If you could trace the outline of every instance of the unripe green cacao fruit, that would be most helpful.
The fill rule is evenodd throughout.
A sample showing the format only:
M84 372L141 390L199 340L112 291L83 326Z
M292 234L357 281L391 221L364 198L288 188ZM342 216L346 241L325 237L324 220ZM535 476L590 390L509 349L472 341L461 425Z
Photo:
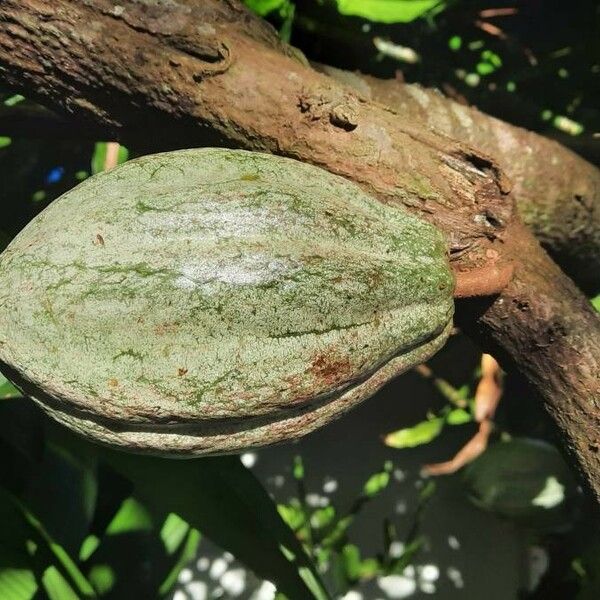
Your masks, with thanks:
M56 419L92 439L134 451L168 455L219 454L297 438L332 420L372 394L393 377L429 357L442 346L451 328L453 283L443 236L432 226L399 208L383 205L350 182L314 166L270 155L222 149L196 149L146 156L90 178L51 204L17 236L0 257L0 369Z

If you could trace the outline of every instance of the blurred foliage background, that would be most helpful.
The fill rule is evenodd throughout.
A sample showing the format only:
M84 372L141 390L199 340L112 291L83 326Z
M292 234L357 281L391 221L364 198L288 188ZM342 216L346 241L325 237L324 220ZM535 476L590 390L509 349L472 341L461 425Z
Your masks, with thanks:
M597 100L600 89L600 46L598 1L590 0L567 3L556 0L499 1L473 0L246 0L248 5L273 23L283 37L303 50L311 60L350 70L357 70L384 78L393 78L437 88L458 101L475 105L483 111L513 123L558 139L594 162L599 158L594 134L600 132L600 108Z
M390 484L391 464L385 463L365 481L351 506L310 506L303 459L299 455L290 467L297 487L293 498L275 503L248 469L235 457L179 462L126 456L91 446L50 423L36 407L5 380L0 381L0 597L4 600L94 598L150 598L171 596L180 570L195 556L204 535L234 554L260 577L272 580L280 594L293 599L341 597L366 580L406 571L424 546L421 525L436 485L431 479L423 486L411 510L412 526L400 534L387 514L371 527L382 539L381 553L368 555L352 541L351 530L364 508ZM245 0L248 6L273 24L283 38L302 50L312 61L437 88L451 98L561 141L595 164L600 164L600 4L593 0L567 3L547 0ZM551 563L536 588L522 594L526 598L600 598L600 541L595 518L560 452L558 436L521 381L509 375L488 450L456 476L463 481L465 500L514 523L548 551ZM73 128L45 127L45 111L27 99L27 90L2 89L0 80L0 247L4 247L27 222L58 196L92 174L105 169L110 144ZM437 404L423 407L423 420L388 434L384 441L400 453L431 443L456 428L474 433L473 396L478 376L475 361L465 365L464 355L448 355L456 375L433 381L438 394ZM144 150L118 145L119 163Z

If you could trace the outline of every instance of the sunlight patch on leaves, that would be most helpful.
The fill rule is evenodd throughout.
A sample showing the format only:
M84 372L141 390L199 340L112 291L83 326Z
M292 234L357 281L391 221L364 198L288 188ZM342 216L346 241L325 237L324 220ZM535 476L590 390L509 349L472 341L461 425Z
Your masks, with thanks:
M166 549L168 554L173 554L180 545L186 536L190 528L187 522L186 522L177 515L171 512L167 517L160 532L160 536Z
M116 576L114 570L110 565L104 564L97 564L92 567L89 573L88 577L94 588L100 595L104 595L111 591L114 586L116 580Z
M129 532L140 531L150 531L153 525L151 516L148 511L139 501L132 497L126 499L106 530L106 535L118 535Z
M54 566L50 566L45 571L42 577L42 584L50 600L80 600L69 584L64 578L58 569Z
M0 597L4 600L31 600L38 589L34 574L31 570L21 565L13 564L11 560L6 560L4 551L0 560L3 563L0 567Z
M167 594L176 582L179 575L183 568L197 555L197 551L201 540L201 535L199 531L195 529L190 529L188 525L188 533L179 556L159 588L159 595L162 596ZM180 519L181 523L185 523L184 521Z

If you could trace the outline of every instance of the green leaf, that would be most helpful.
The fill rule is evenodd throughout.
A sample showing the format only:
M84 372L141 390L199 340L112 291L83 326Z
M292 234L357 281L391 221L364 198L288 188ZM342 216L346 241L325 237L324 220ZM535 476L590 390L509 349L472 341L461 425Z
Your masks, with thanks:
M34 573L30 570L26 568L22 568L0 567L0 597L4 600L30 600L35 594L38 588L35 578Z
M153 523L163 523L169 513L174 513L225 550L229 551L260 577L273 582L281 592L290 598L325 600L331 598L320 580L316 569L293 532L281 518L273 501L251 471L244 467L237 456L198 459L186 461L129 454L90 444L62 428L48 428L48 434L72 451L97 457L100 473L107 467L132 485L131 494L147 511ZM100 560L101 546L94 555Z
M166 550L168 554L173 554L177 549L185 538L190 528L188 524L176 514L170 513L167 517L160 532L160 536L164 544Z
M341 555L345 572L348 579L353 582L359 580L361 573L361 560L359 548L353 544L346 544L342 549Z
M94 535L88 535L84 540L81 546L79 553L79 559L82 563L88 560L98 547L100 543L100 539Z
M58 445L49 443L45 447L25 490L21 495L21 499L27 510L34 514L54 541L70 555L77 556L85 539L88 535L91 522L95 511L97 492L96 465L88 456L75 454ZM68 527L65 527L65 515L68 515ZM50 495L53 501L47 501Z
M3 541L0 547L0 597L3 600L31 600L38 589L34 573L30 567L28 558L24 547L21 549L11 548L7 547ZM9 541L15 543L16 539L13 539ZM3 527L7 524L2 523Z
M488 49L485 49L481 54L482 59L492 65L496 68L502 67L502 60L499 55Z
M492 73L495 71L495 67L491 64L487 62L480 62L476 65L476 69L479 74L484 76Z
M419 553L425 541L424 537L418 537L407 544L404 550L400 556L394 560L390 569L390 573L398 574L400 575L405 571L406 567L413 563L416 555Z
M12 107L18 104L24 100L25 100L24 96L23 96L19 94L15 94L4 100L4 105L8 107Z
M197 550L201 540L201 535L199 531L195 529L190 529L182 551L179 556L179 557L160 586L159 591L159 596L163 596L167 594L176 582L179 575L184 566L192 560L196 556Z
M600 293L599 295L592 299L591 302L595 309L599 312L600 312Z
M306 516L298 501L292 501L287 505L278 505L277 509L281 517L292 530L296 531L304 526L306 522Z
M574 136L579 135L585 130L584 125L570 118L563 115L556 115L552 121L553 126L569 134Z
M381 471L372 475L363 486L363 494L370 499L377 495L387 487L390 479L390 473L392 469L392 465L388 462Z
M373 558L366 558L361 562L360 569L360 575L361 579L371 579L381 572L381 564L377 559Z
M275 12L277 12L281 20L281 24L279 32L280 38L286 42L290 42L291 32L295 14L295 4L289 0L243 0L248 8L260 16L265 17Z
M91 169L93 174L99 173L105 169L105 163L110 142L97 142L92 156L91 165ZM117 165L127 161L129 153L128 149L124 145L119 144L117 159Z
M45 543L50 553L76 586L81 594L85 597L94 597L95 593L92 587L73 560L61 545L54 541L44 526L35 515L28 510L17 498L12 499L20 509L22 514L26 521L32 529ZM45 571L42 580L49 596L50 594L44 579L49 572L48 580L51 584L52 590L56 589L60 591L62 584L59 582L64 579L56 567L52 566ZM56 596L57 600L63 600L62 596ZM54 570L61 577L59 578L54 574ZM63 598L70 598L66 594ZM71 589L69 585L65 582L66 586Z
M381 572L381 566L378 560L374 558L361 559L359 548L353 544L346 544L342 549L341 556L343 567L346 577L350 582L354 582L361 580L369 579Z
M419 494L419 499L420 505L428 501L432 497L436 490L436 484L434 480L429 480L424 486L421 490Z
M110 565L104 564L97 564L92 566L88 575L88 578L96 591L101 595L105 595L113 589L116 579L114 570Z
M12 138L4 136L0 136L0 149L7 147L12 143Z
M164 519L172 511L223 548L229 551L261 577L274 582L278 589L291 598L311 598L323 600L329 597L318 576L315 568L306 555L299 541L281 518L272 500L251 472L242 465L238 457L221 457L182 461L132 455L104 450L103 455L116 470L130 479L134 486L134 492L157 519Z
M26 547L30 541L31 533L21 514L19 509L12 500L12 495L0 487L0 599L5 600L28 600L33 597L38 588L32 562Z
M328 506L321 508L317 509L312 515L310 520L311 524L314 529L322 529L330 525L336 516L336 512L334 506Z
M470 499L479 507L523 524L527 527L542 530L560 529L571 522L576 512L579 495L573 475L558 450L546 442L525 438L516 438L509 441L499 442L491 446L479 457L465 468L463 475Z
M446 423L450 425L461 425L467 423L472 422L473 418L470 412L463 409L458 408L450 411L446 416Z
M135 498L129 496L123 503L106 530L106 535L120 535L124 533L142 531L150 531L153 527L153 521L148 509Z
M281 39L289 44L291 38L292 30L295 14L295 5L291 3L287 3L280 11L283 18L283 22L280 28L279 33Z
M346 533L350 526L354 522L355 514L351 514L339 519L331 532L322 541L322 545L325 547L334 547L341 540L345 538Z
M60 581L51 571L48 575L49 568L56 570L56 565L67 575L77 588L79 594L83 597L94 597L95 593L92 587L73 560L61 545L52 538L43 524L28 508L21 500L11 493L0 487L0 521L2 525L0 529L0 549L11 549L22 552L25 547L30 557L30 566L35 566L34 570L42 580L47 577L52 590L56 587L59 591L61 586Z
M445 0L337 0L337 7L339 12L344 15L361 17L375 22L388 23L394 23L398 22L407 23L425 15L429 11L435 7L445 5Z
M305 474L302 458L301 456L294 456L293 476L296 480L300 480L304 479L304 472Z
M454 35L449 39L448 44L449 48L454 51L459 51L462 46L462 39L459 35Z
M411 448L428 443L437 437L441 433L444 423L444 419L439 417L424 421L410 428L402 429L386 435L384 442L386 445L394 448Z
M0 399L8 399L22 397L23 395L4 375L0 374Z
M51 566L47 568L42 577L42 584L50 600L79 600L77 595L55 566Z
M254 12L260 16L265 16L269 15L273 11L282 9L285 5L289 3L289 0L244 0L244 4Z

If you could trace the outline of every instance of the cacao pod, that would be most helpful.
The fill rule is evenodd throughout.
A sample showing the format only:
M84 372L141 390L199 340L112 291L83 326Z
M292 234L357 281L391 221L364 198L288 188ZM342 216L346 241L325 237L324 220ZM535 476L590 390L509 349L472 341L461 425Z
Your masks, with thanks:
M134 451L166 455L189 455L227 453L296 438L336 418L406 369L426 359L442 346L451 328L453 282L443 237L434 227L400 208L383 205L349 182L317 167L270 155L222 149L194 149L147 156L92 177L53 202L18 235L0 257L0 369L57 420L94 440Z

